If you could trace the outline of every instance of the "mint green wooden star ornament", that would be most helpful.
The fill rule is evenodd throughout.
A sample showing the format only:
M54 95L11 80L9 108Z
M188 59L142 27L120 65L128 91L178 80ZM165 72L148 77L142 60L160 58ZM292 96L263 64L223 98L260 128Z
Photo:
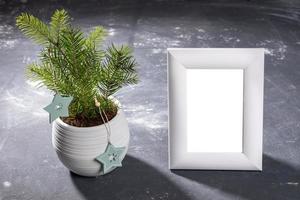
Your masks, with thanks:
M70 104L73 99L73 97L62 97L61 95L57 94L55 94L53 99L51 103L43 109L49 113L49 122L51 123L56 119L59 117L65 117L69 116L69 113L68 108Z
M122 165L122 160L121 155L122 157L124 150L125 152L125 147L116 147L114 146L110 143L108 143L107 147L104 153L96 157L96 160L102 164L103 173L105 174L115 167L121 167Z

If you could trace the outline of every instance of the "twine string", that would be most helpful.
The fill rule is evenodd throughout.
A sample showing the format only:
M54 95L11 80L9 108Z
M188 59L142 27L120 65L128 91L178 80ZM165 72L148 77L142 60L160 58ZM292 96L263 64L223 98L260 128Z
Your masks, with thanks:
M108 143L111 143L110 139L111 133L111 128L109 122L109 120L104 110L102 112L100 105L100 103L96 98L95 96L95 102L96 108L97 106L99 108L99 112L104 125L106 130L107 134ZM103 114L105 116L105 120L103 116Z

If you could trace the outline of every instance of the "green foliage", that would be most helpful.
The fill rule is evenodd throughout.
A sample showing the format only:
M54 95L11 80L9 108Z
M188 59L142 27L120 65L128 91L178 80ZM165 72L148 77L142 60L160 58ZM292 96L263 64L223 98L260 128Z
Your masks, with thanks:
M100 79L98 83L98 87L100 91L104 96L106 98L113 94L125 85L131 84L135 84L139 81L135 70L136 63L132 55L132 51L128 46L123 46L118 49L113 45L107 49L103 63L103 68L101 68L102 72L101 72L99 77Z
M43 47L42 48L39 56L41 61L28 65L27 70L27 75L30 80L39 82L39 86L44 86L56 93L67 96L73 96L74 98L70 106L70 117L77 117L89 119L97 117L99 115L97 107L95 107L94 98L96 97L101 104L101 108L110 113L117 111L116 105L110 100L110 96L114 94L122 87L129 84L136 84L138 80L136 69L137 64L132 54L132 50L127 46L116 47L112 44L105 51L101 49L101 45L106 35L106 30L102 27L96 27L86 38L82 31L71 26L70 23L70 18L65 10L56 10L51 19L49 26L30 14L24 13L17 17L16 24L22 33Z
M28 37L34 41L38 44L43 45L48 43L48 38L50 38L50 32L48 26L40 20L33 16L26 13L22 13L19 17L17 17L16 23L20 30Z

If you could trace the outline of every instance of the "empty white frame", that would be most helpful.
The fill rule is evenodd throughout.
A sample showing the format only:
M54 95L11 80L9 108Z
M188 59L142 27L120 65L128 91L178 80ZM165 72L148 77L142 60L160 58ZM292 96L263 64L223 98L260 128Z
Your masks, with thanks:
M187 119L186 121L187 125L187 152L242 152L243 114L243 69L189 69L186 73L186 81Z
M258 49L239 49L235 48L227 49L195 49L173 48L168 50L169 125L169 165L170 169L203 169L226 170L262 170L263 101L264 59L264 50L260 48Z

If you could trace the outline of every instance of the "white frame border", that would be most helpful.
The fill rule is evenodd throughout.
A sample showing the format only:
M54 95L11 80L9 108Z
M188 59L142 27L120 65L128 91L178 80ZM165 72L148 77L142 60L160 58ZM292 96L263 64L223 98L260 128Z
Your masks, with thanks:
M169 169L197 169L220 170L262 170L263 140L263 107L264 61L264 48L167 48L168 74L168 103L169 117L168 128L169 164ZM221 69L244 69L244 91L243 114L243 149L242 153L203 153L199 152L193 153L187 152L186 117L186 69L190 68Z

